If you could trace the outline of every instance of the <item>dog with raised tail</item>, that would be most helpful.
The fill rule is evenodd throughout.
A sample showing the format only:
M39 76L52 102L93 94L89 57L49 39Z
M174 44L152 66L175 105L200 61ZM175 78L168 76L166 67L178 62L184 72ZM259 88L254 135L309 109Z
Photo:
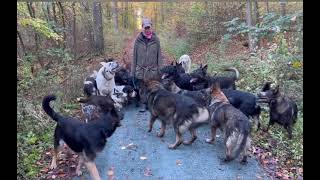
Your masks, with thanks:
M210 112L210 116L209 123L211 127L211 139L206 139L206 143L213 143L215 139L216 135L216 130L219 128L224 134L224 140L226 148L226 157L223 161L230 161L242 154L242 158L241 163L247 163L248 149L250 148L251 140L249 136L251 129L251 124L247 116L230 104L227 98L221 90L218 83L215 83L212 87L211 93L212 97L211 103L208 108Z
M191 69L191 60L190 56L185 54L186 55L183 55L179 58L178 63L182 64L182 66L184 69L186 73L190 73Z
M106 104L102 115L97 120L86 123L82 122L78 119L62 115L54 111L50 105L50 102L56 99L56 95L48 95L43 98L42 105L43 110L57 123L54 134L54 148L53 157L50 168L53 169L57 167L57 158L59 150L62 144L65 143L76 153L79 154L79 162L76 168L76 173L79 177L82 174L81 169L83 162L91 174L92 179L96 180L100 180L99 172L94 161L98 152L101 152L104 148L108 138L114 133L117 127L121 126L120 121L118 114L111 101L110 100L110 104Z

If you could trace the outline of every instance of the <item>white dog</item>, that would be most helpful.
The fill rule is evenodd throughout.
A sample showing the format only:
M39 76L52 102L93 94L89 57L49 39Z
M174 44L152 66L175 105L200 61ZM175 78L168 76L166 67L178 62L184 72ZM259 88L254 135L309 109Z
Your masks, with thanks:
M103 67L100 68L97 74L96 81L98 90L101 96L102 95L106 96L109 94L113 93L113 91L115 87L115 80L114 78L116 73L120 66L116 61L113 61L109 62L100 62L100 63Z
M184 68L186 73L190 73L191 67L191 59L188 55L184 54L186 55L182 55L179 59L178 63L181 64L182 62L182 67Z

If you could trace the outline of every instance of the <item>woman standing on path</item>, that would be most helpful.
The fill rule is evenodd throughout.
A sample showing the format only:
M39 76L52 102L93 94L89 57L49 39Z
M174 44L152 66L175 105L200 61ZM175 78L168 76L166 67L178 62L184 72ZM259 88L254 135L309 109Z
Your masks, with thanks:
M161 51L160 42L157 36L152 30L152 24L151 20L147 19L142 19L142 27L143 29L136 39L134 44L133 57L133 61L131 69L132 76L134 77L134 82L135 86L140 86L137 84L143 80L154 79L159 79L160 73L160 69L163 63L161 56ZM145 102L142 96L142 102Z

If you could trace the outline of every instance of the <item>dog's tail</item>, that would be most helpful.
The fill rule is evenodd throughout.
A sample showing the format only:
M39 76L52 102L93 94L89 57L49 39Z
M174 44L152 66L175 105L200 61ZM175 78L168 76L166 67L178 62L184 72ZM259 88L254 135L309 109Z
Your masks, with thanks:
M226 143L227 141L227 148L230 148L230 154L227 154L227 160L230 161L231 161L238 157L240 154L244 149L247 143L247 138L248 140L249 133L243 132L238 132L235 130L233 130L228 137ZM234 146L234 148L232 148L230 147Z
M235 76L234 79L237 80L239 79L239 71L234 67L230 67L232 68L226 68L225 71L231 71L235 72Z
M61 117L61 115L57 113L51 108L50 103L52 101L56 99L56 96L54 95L49 95L47 96L46 96L43 98L42 105L43 110L54 120L57 122L58 122Z

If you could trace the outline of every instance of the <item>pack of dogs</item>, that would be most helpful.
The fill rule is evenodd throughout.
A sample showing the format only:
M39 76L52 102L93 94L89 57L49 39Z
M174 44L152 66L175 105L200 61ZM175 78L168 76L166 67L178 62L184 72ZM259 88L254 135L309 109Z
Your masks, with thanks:
M225 71L232 71L233 75L227 76L207 73L208 65L201 65L191 72L191 58L187 55L182 55L176 63L172 63L161 68L159 76L148 80L138 80L133 77L128 70L122 67L117 60L111 58L100 62L100 70L94 70L84 81L83 92L85 96L77 99L81 105L82 119L65 116L53 110L49 102L56 100L56 95L48 95L43 98L42 106L44 111L57 123L54 135L54 149L51 169L56 168L59 149L63 143L79 155L79 162L76 169L76 175L82 175L81 167L84 163L93 179L101 179L94 161L97 154L103 150L108 139L121 125L120 121L124 118L123 108L128 105L134 103L138 106L144 103L150 114L150 118L147 131L152 132L154 121L159 120L162 126L156 136L163 137L167 126L172 125L176 136L175 141L167 147L174 150L181 145L191 145L197 138L197 128L201 126L209 126L212 136L204 141L210 144L214 144L218 128L224 136L225 154L224 162L231 161L241 156L241 163L246 164L251 141L250 135L253 125L257 123L257 132L260 128L260 119L261 109L260 104L268 104L270 118L268 128L275 123L283 126L292 139L292 129L297 119L298 108L294 102L280 92L279 85L271 89L271 82L266 82L257 95L236 89L236 82L239 78L239 71L233 67L226 68ZM192 136L189 140L183 140L183 135L188 130Z

